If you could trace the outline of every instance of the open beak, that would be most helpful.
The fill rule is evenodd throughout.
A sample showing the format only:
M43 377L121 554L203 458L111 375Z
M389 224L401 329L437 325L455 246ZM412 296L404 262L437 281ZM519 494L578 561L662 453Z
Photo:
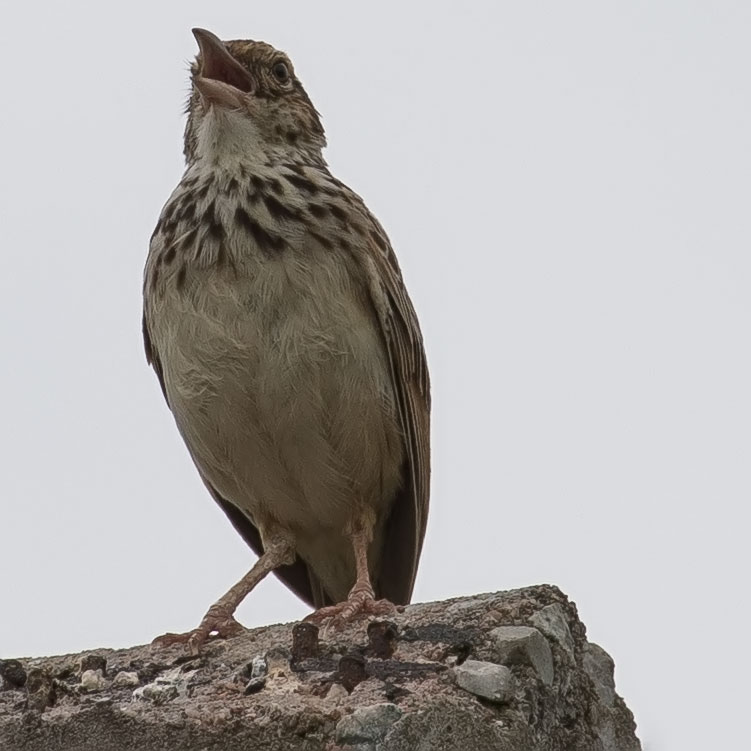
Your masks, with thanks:
M201 57L201 67L199 75L194 79L194 83L205 103L235 109L241 106L243 95L254 92L254 82L248 71L231 55L224 44L216 35L204 29L194 28L192 31L199 45Z

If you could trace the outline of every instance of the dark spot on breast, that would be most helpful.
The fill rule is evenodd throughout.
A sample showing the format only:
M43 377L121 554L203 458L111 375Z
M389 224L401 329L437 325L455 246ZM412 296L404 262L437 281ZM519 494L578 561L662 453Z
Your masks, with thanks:
M339 206L335 204L330 204L329 208L331 215L342 223L346 224L348 217L348 213L343 209Z
M178 271L175 278L176 282L176 288L179 292L183 291L185 287L186 277L186 267L183 265Z
M185 234L180 241L179 246L181 252L184 252L191 248L194 244L198 228L194 227Z
M173 243L163 254L161 257L165 264L169 265L174 262L176 255L176 251L175 246Z
M227 192L229 195L233 195L238 192L239 186L239 182L236 177L232 177L229 181L227 185Z
M347 240L343 235L339 235L337 239L339 245L341 249L349 253L352 249L350 244Z
M298 142L299 138L299 132L294 130L290 130L285 133L285 139L290 145L294 145Z
M161 222L169 222L173 218L177 204L173 202L166 205L164 209L161 218Z
M325 236L321 234L314 231L310 231L310 235L323 247L327 250L333 250L333 243Z
M286 244L285 240L281 237L266 230L241 207L238 207L235 212L235 221L238 226L248 232L252 237L260 249L265 255L270 256L281 251L285 248Z
M298 189L306 192L311 195L315 195L318 191L318 186L312 181L306 177L294 174L289 174L284 177L289 183Z
M195 215L195 204L191 201L186 201L183 205L182 209L180 213L180 219L183 221L189 221L193 219Z
M263 199L267 209L271 217L278 220L290 220L298 218L297 212L291 209L273 196L268 194L264 194Z
M155 291L158 281L160 273L159 269L156 265L151 271L149 282L149 288L152 293Z
M371 238L380 249L384 251L388 251L388 246L386 241L384 237L379 233L371 229L369 233Z
M204 224L206 228L207 235L211 238L219 241L223 239L225 235L225 231L223 226L219 220L216 214L214 203L212 202L207 209L204 219Z
M348 202L350 191L345 185L329 174L327 173L323 176L324 178L321 187L324 193L328 195L336 196Z
M215 261L217 266L221 268L228 265L229 257L225 247L223 243L219 243L217 246L216 255Z
M327 208L319 204L311 203L308 206L308 210L313 217L320 218L324 218L327 213Z
M259 192L265 190L265 180L257 174L252 174L250 178L252 186L255 190Z
M160 232L165 235L172 235L177 227L177 219L170 219L168 220L163 220L161 223Z
M204 181L204 182L198 189L196 193L197 198L201 200L205 199L213 185L213 179L209 178Z
M276 178L270 178L268 182L273 192L279 195L284 195L284 189L282 184L280 180Z

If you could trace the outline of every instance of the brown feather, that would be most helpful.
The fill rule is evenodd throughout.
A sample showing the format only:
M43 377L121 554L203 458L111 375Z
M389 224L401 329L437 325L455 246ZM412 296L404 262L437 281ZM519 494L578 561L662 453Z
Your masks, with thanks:
M385 598L397 604L410 603L425 533L429 503L430 461L430 383L420 327L415 311L404 287L396 256L379 223L367 212L380 241L371 240L368 257L375 262L375 274L370 274L371 294L387 348L399 415L407 450L407 465L405 469L405 485L393 503L391 513L386 523L384 540L380 557L381 565L375 581L376 596Z

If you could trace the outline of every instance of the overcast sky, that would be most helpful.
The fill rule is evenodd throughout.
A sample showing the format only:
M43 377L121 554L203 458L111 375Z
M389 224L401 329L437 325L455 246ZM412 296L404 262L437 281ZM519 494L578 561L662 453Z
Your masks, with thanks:
M187 61L196 53L190 28L199 24L226 38L262 38L289 53L328 130L331 171L362 194L390 233L422 323L434 383L433 504L415 599L429 600L548 582L557 584L576 602L590 637L615 658L617 688L634 711L646 749L738 749L748 704L749 506L751 495L751 255L751 98L751 3L726 1L454 2L305 3L74 2L21 2L3 12L0 142L0 339L2 346L0 656L39 655L142 643L167 630L187 630L252 563L252 556L201 485L143 355L140 330L141 278L147 243L161 207L180 176ZM301 618L307 610L271 577L240 607L239 618L249 626Z

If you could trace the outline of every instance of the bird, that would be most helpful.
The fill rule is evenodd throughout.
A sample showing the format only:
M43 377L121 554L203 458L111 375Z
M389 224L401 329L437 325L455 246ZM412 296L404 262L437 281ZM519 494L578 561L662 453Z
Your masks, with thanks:
M191 84L184 137L185 172L161 212L149 245L143 281L143 333L146 356L204 485L234 527L258 557L246 575L210 607L197 627L184 634L164 634L158 644L183 643L196 652L212 637L229 637L243 630L233 614L241 601L271 571L312 609L311 619L333 624L385 613L410 602L426 529L430 479L430 379L419 322L387 234L359 195L331 174L323 155L326 139L320 116L297 76L289 56L263 41L222 39L200 27L192 31L199 49L190 71Z

